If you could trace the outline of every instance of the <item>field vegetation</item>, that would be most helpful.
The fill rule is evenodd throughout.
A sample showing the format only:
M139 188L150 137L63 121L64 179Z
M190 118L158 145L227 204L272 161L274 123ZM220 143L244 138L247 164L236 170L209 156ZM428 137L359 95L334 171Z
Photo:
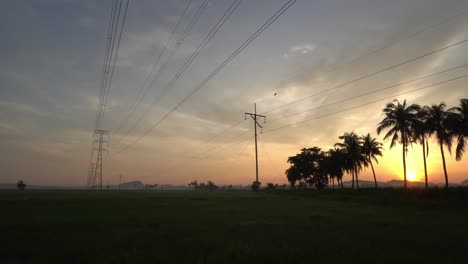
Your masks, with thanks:
M2 214L0 218L1 234L0 263L260 263L363 262L394 263L402 260L415 263L461 263L465 261L468 248L468 189L459 188L447 190L433 189L428 191L420 190L376 189L342 190L277 190L253 192L241 191L106 191L102 192L74 191L6 190L0 192L0 203Z

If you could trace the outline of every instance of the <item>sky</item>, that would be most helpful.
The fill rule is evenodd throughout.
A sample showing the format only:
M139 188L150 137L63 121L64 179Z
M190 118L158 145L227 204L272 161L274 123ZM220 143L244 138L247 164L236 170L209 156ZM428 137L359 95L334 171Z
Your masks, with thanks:
M140 137L194 89L279 9L285 4L286 0L244 0L160 101L151 105L234 0L210 0L200 17L152 86L144 86L157 56L166 45L168 51L177 44L169 42L171 34L188 0L165 1L131 0L120 46L102 128L110 131L108 148L103 161L103 184L117 184L121 174L123 181L141 180L145 183L172 184L186 184L191 181L212 181L218 184L250 184L255 178L253 120L244 120L244 112L252 112L256 102L258 112L268 117L258 138L260 182L286 183L287 158L296 154L304 147L318 146L325 150L332 148L342 134L353 131L360 135L370 133L384 143L384 155L375 169L379 182L402 178L401 146L390 149L389 142L375 132L385 104L395 99L426 105L444 102L450 107L457 105L459 99L468 97L468 77L457 78L468 74L468 42L457 43L468 38L468 2L461 0L316 0L312 1L298 0L290 8L186 102L142 138ZM42 185L79 186L86 184L94 126L99 97L99 84L105 48L107 27L112 1L62 0L25 1L6 1L0 11L0 58L0 183L13 183L21 179L28 184ZM428 163L430 182L443 182L442 160L437 143L431 139ZM467 179L468 157L456 162L454 153L446 155L449 182L457 183ZM423 180L422 147L414 145L408 150L408 169L416 180ZM203 1L193 0L176 31L180 36ZM145 87L149 90L125 123L125 118ZM361 180L372 180L371 170L362 171ZM437 50L441 51L416 59L421 56ZM413 58L413 61L391 68Z

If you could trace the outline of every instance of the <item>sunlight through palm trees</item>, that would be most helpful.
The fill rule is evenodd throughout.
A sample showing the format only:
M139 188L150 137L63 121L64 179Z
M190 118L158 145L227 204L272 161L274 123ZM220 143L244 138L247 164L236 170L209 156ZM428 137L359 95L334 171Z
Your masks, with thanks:
M391 138L390 148L393 148L399 141L402 145L403 168L404 182L404 189L407 189L406 157L409 143L410 145L413 132L412 127L418 119L417 114L421 106L414 104L408 106L405 99L403 103L396 101L387 104L383 111L385 118L378 124L377 133L380 134L384 130L388 129L388 132L385 134L384 139Z

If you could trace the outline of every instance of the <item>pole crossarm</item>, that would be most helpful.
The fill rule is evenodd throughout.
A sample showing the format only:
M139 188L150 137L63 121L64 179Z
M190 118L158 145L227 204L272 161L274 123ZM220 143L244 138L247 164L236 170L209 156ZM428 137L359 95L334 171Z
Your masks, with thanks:
M258 121L259 118L263 118L264 120L263 124L264 123L266 123L266 116L257 114L250 113L246 112L245 115L245 119L247 119L247 115L251 115L249 116L254 120L258 127L261 127L259 128L263 129L263 127Z

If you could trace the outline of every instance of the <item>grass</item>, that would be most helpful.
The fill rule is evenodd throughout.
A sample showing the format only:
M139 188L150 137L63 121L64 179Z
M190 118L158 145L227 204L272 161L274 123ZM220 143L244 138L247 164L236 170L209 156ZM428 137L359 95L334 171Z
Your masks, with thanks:
M6 190L0 191L0 242L0 263L309 263L340 262L344 261L382 263L406 262L429 263L461 263L465 261L468 250L468 189L454 189L447 192L436 190L430 192L414 191L406 193L399 190L379 190L304 192L279 191L272 193L168 191L135 192L39 191L27 191Z

